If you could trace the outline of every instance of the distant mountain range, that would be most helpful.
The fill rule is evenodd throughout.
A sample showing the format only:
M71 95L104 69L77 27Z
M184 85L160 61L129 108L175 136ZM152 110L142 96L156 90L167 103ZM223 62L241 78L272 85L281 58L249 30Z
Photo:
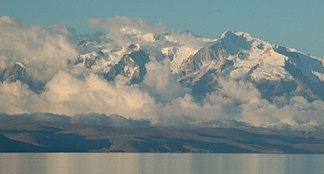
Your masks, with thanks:
M97 115L120 115L113 118L124 124L141 123L142 119L154 125L207 126L205 127L225 126L280 127L278 128L295 127L321 129L324 124L323 118L324 98L324 59L300 52L294 49L268 43L243 32L226 31L218 38L207 38L201 37L189 31L181 32L170 32L157 29L141 21L139 26L123 25L110 30L89 35L82 35L73 30L64 31L69 34L65 35L51 30L47 33L54 33L53 38L59 33L58 45L50 49L55 50L48 61L41 62L39 57L22 57L15 47L5 48L0 52L7 58L6 64L0 66L0 77L3 87L0 91L6 98L1 107L0 112L13 115L38 113L36 117L50 118L45 113L68 116L79 115L89 116L91 112ZM55 54L61 56L70 49L78 54L74 57L66 57L66 59L55 59ZM67 38L69 45L61 44L63 36ZM37 52L37 47L30 46L32 51ZM8 20L12 27L17 22ZM101 121L109 125L107 120L98 118ZM30 29L26 25L24 30ZM99 87L94 83L100 83ZM50 63L55 62L55 66ZM27 90L23 92L18 90Z
M87 152L91 151L102 152L197 152L254 153L324 153L324 141L323 133L324 123L324 59L300 52L294 49L272 44L252 36L246 32L226 31L218 38L203 38L189 31L181 32L168 30L159 25L153 26L142 20L135 20L125 17L117 17L105 20L94 19L93 24L106 31L92 34L81 34L72 28L58 26L52 27L30 26L10 17L1 17L0 30L2 35L0 49L0 152Z
M219 39L211 39L201 38L189 32L180 33L183 35L189 35L199 41L202 47L200 48L178 43L172 34L156 35L152 33L132 33L126 29L123 31L129 34L134 43L123 45L117 45L112 41L105 39L101 39L106 35L97 35L93 38L88 38L79 42L77 46L81 54L74 60L68 62L72 72L77 73L93 72L103 77L109 81L114 79L118 74L127 77L131 83L141 83L147 73L145 65L150 61L149 56L155 55L161 57L157 59L170 58L170 71L177 76L180 83L192 89L195 96L201 96L216 89L217 80L213 77L218 76L226 77L233 80L245 80L255 84L257 88L261 93L264 98L273 101L275 97L280 96L290 97L300 95L310 100L318 99L323 100L324 96L324 77L323 59L304 54L293 49L271 44L267 42L253 37L248 33L229 31L224 32ZM29 67L24 65L24 62L12 62L12 64L7 66L1 73L2 81L6 81L13 82L19 80L27 85L32 89L37 91L43 89L42 84L31 78L27 71ZM146 43L141 45L142 41Z

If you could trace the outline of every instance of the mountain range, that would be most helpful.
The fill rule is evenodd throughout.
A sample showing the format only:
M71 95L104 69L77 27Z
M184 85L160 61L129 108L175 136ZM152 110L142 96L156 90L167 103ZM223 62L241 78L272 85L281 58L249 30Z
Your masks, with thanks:
M271 100L278 96L283 96L288 97L296 95L301 95L309 100L319 99L324 100L324 91L322 90L324 86L324 76L323 59L304 54L293 49L271 44L267 42L253 37L249 33L227 31L218 39L211 39L201 38L194 35L195 39L205 45L200 48L196 48L178 43L171 34L157 35L150 33L132 33L128 35L135 42L128 45L116 45L111 41L106 41L101 38L106 35L100 35L86 40L82 40L76 45L81 54L76 58L67 63L70 67L72 72L76 73L93 72L103 77L109 81L114 80L117 75L122 75L129 79L131 84L141 83L147 73L145 65L150 61L150 56L157 56L157 59L169 59L169 64L170 70L181 84L192 89L193 95L200 96L213 91L217 86L217 81L216 77L225 77L234 80L245 80L254 84L261 93L264 98ZM28 73L28 66L24 66L24 62L12 62L12 64L7 66L1 73L2 81L6 81L13 82L19 80L35 90L42 89L41 83L33 80ZM189 32L185 32L180 34L194 36ZM143 45L139 44L144 41ZM132 31L124 31L129 33Z
M171 32L157 29L153 27L143 27L122 25L106 31L92 34L81 34L71 29L62 34L70 46L60 45L54 47L59 50L50 55L52 58L40 63L37 56L24 58L15 48L3 48L0 53L6 57L8 61L0 67L0 79L3 85L16 85L20 87L3 87L2 94L9 94L8 89L26 90L26 93L12 91L12 95L6 95L10 106L18 107L7 107L4 103L0 112L13 115L39 113L49 113L73 116L73 115L93 113L112 115L119 115L128 119L145 119L157 125L180 124L190 125L213 124L218 126L232 124L248 125L259 127L304 127L321 128L324 123L322 116L324 103L324 59L300 52L294 49L269 43L244 32L226 31L217 38L207 38L201 37L189 31L181 32ZM74 56L61 59L55 59L55 53L58 57L68 50L73 50ZM52 32L52 36L56 37L58 31ZM25 101L20 108L17 103ZM51 64L55 60L56 65ZM19 97L31 97L25 99ZM32 51L37 50L32 47Z

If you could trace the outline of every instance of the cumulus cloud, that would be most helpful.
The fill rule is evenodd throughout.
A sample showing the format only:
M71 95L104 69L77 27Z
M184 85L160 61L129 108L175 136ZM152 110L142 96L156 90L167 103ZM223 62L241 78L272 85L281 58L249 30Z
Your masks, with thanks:
M224 88L220 87L219 92L215 92L211 94L208 98L218 96L225 96L229 99L232 104L229 108L236 111L232 113L227 113L229 117L226 119L233 119L247 123L252 126L261 127L275 127L279 128L288 127L311 128L322 124L324 120L321 116L324 110L323 109L324 105L323 101L317 100L313 102L310 102L302 96L296 96L289 99L284 105L279 107L276 102L272 103L265 99L261 98L260 94L255 87L251 84L249 84L245 81L239 81L239 82L230 80L224 81L219 79L221 86L226 87ZM222 100L217 103L223 105Z
M286 127L305 128L310 128L315 127L324 122L320 114L324 112L324 102L318 100L310 103L305 99L301 97L293 97L288 104L281 108L263 99L253 92L247 93L253 95L239 99L237 94L246 92L246 84L238 82L223 81L224 86L233 85L237 93L230 96L222 90L211 93L201 102L197 102L189 93L171 98L167 101L159 102L155 100L157 94L151 94L143 88L139 86L130 86L124 77L118 77L115 82L108 82L97 75L91 74L84 79L80 79L66 72L60 71L46 84L46 89L42 94L37 94L29 90L27 86L18 81L13 83L3 82L0 86L0 98L1 96L0 108L1 112L13 114L41 112L70 115L89 113L118 114L133 119L146 119L157 125L172 126L201 126L212 125L213 122L217 121L217 126L225 125L229 121L233 120L246 123L252 126L263 127L273 127L282 128ZM158 91L162 94L169 92Z
M150 119L152 106L155 102L153 98L146 93L135 87L127 86L123 77L118 78L114 83L110 83L96 75L92 74L81 80L66 72L60 71L46 84L46 89L43 93L39 94L34 93L27 88L27 86L23 85L18 81L14 83L3 82L0 87L1 105L0 111L14 114L40 112L71 115L94 112L94 113L117 114L136 119Z
M169 35L165 36L167 40L175 43L193 48L201 48L208 43L216 41L216 39L213 39L200 37L190 32L173 32L172 35Z
M165 32L165 26L161 23L154 25L149 24L146 20L142 19L135 20L126 16L117 16L106 19L98 18L97 18L89 20L90 27L91 26L97 28L102 28L106 29L110 32L119 32L121 31L123 27L132 27L135 29L137 29L147 33L152 32L157 33L161 33Z
M177 80L177 79L176 75L172 74L170 70L170 60L168 59L164 59L164 60L160 62L156 61L153 58L153 60L149 62L146 66L147 74L144 80L142 85L144 90L145 89L153 96L155 96L155 99L160 102L168 102L175 98L182 97L185 95L186 90Z
M52 105L47 109L55 113L70 114L68 115L93 112L111 114L117 114L136 119L141 118L149 118L149 112L152 107L150 106L155 103L153 98L146 93L135 87L126 85L123 77L118 77L114 83L110 83L103 79L93 74L90 75L83 80L77 79L68 73L60 72L49 82L47 84L47 89L43 95L47 102Z
M57 26L50 28L39 26L33 26L27 25L14 18L8 17L0 17L0 36L1 40L0 45L0 52L1 62L0 68L3 69L9 64L13 62L23 62L25 65L30 67L28 70L30 75L37 80L44 81L48 80L56 73L58 69L66 69L68 59L74 59L78 54L73 45L69 43L67 34L68 32L66 28Z
M322 126L324 120L322 117L324 103L320 100L311 103L307 102L303 104L302 109L300 107L302 103L297 102L295 97L293 97L288 105L283 106L285 107L279 108L273 104L269 103L265 101L257 107L254 105L249 104L243 105L243 109L241 115L239 119L250 124L254 126L261 127L286 127L307 128L311 128L318 127ZM303 97L298 96L298 101Z
M106 39L111 40L111 39L118 44L121 44L137 42L141 42L142 45L152 45L163 36L164 41L165 41L180 45L185 45L185 46L197 49L201 47L210 42L215 41L215 39L202 38L190 32L180 32L166 27L163 23L159 23L154 25L143 19L133 19L129 17L125 16L118 16L106 19L98 18L92 19L88 21L89 25L94 28L99 29L105 30L108 34L106 35ZM159 46L159 44L155 44L154 47Z
M13 83L6 82L0 83L0 112L5 113L15 114L22 113L29 113L32 109L33 107L37 107L39 100L38 101L39 97L34 93L28 89L28 86L23 84L19 81L17 81Z
M179 97L159 107L158 119L160 123L169 125L176 124L184 125L188 124L194 126L208 125L216 121L216 126L232 125L231 121L238 122L252 126L259 127L288 128L308 129L319 128L323 125L324 121L322 114L324 111L324 102L320 100L310 102L306 99L300 96L293 97L282 107L278 107L276 103L272 103L267 100L262 98L258 90L250 82L218 78L219 88L215 91L207 95L203 101L199 102L195 101L193 97L189 94L187 94L183 97Z
M136 20L125 16L117 16L111 18L105 19L97 18L89 20L89 25L94 28L106 30L108 32L107 37L117 43L124 43L131 42L132 40L132 36L135 36L144 40L145 41L151 41L155 39L156 35L158 35L166 32L166 29L162 23L161 23L154 25L149 24L146 20L140 19Z

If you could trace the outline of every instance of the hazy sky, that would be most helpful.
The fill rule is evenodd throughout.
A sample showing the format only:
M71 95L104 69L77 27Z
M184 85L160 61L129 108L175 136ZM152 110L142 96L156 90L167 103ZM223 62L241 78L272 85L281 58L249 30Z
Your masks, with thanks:
M296 48L301 51L312 54L316 56L324 56L324 0L318 0L234 0L114 0L29 0L21 1L19 0L0 0L0 15L11 16L15 17L28 24L40 24L44 25L59 24L65 24L74 27L83 32L92 32L87 26L87 21L92 18L108 18L114 16L128 16L136 19L142 18L152 23L157 23L162 22L168 27L177 30L190 30L201 36L213 37L217 37L227 29L248 32L255 36L275 44Z

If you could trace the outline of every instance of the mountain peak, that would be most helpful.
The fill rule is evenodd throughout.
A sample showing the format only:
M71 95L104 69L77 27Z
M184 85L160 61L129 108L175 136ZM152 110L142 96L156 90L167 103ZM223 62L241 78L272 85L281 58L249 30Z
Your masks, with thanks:
M234 31L230 30L225 31L223 34L222 33L220 39L222 40L226 39L224 40L237 40L239 38L243 39L243 38L248 41L250 41L254 39L249 33L241 32Z
M222 34L220 38L220 39L213 45L217 47L219 46L216 46L220 44L222 48L232 55L234 55L238 53L239 51L244 50L250 50L253 45L254 41L258 40L256 39L254 39L250 34L242 32L237 32L229 30L228 30Z
M24 81L27 77L27 75L25 67L23 64L24 63L17 62L16 63L12 65L8 65L4 70L3 72L3 76L4 80L12 82L14 82L18 80Z
M230 30L226 30L226 31L222 33L220 38L224 38L230 36L236 35L235 32L235 31Z

